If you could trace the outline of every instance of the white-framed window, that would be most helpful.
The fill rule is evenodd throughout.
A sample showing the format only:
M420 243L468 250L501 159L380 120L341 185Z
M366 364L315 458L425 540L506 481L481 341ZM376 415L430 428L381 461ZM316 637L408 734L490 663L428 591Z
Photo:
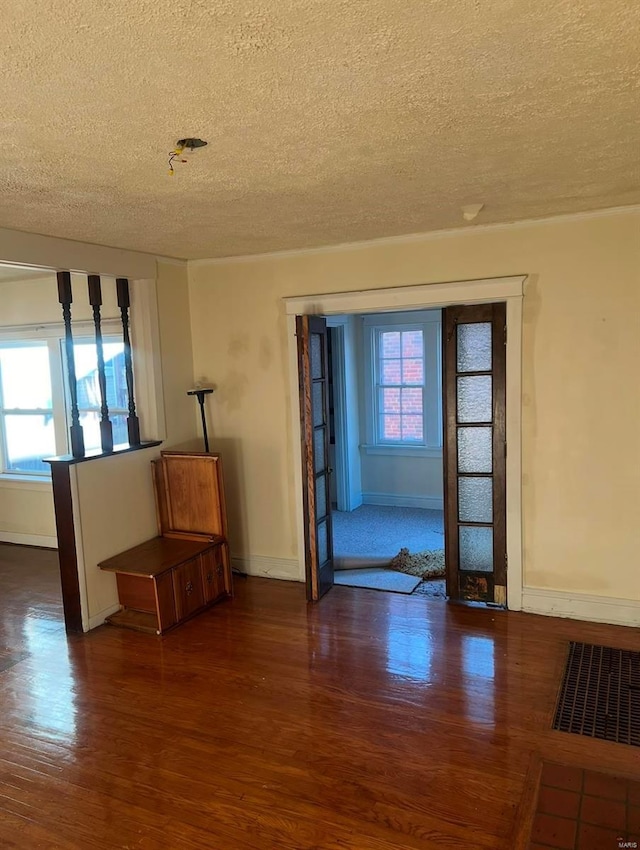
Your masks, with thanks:
M69 453L69 419L70 399L65 358L64 333L62 326L50 326L45 328L21 329L4 328L0 333L0 477L23 477L27 480L37 477L50 477L50 467L42 458ZM92 335L92 327L84 326L74 331L74 354L77 383L78 405L86 450L100 449L100 397L95 339ZM117 324L104 323L103 334L107 398L115 445L127 442L127 393L124 363L124 343L116 332Z
M366 442L365 449L368 453L391 454L441 455L442 449L441 315L441 310L367 315L363 319Z

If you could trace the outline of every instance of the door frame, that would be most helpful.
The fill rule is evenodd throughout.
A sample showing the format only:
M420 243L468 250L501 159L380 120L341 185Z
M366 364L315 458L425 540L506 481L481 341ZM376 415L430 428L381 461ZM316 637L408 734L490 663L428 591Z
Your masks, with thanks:
M298 366L295 316L300 314L333 315L441 308L458 304L477 304L504 301L506 305L507 340L506 345L506 434L508 449L506 463L506 481L507 503L506 533L508 568L507 579L507 608L521 611L523 579L522 532L522 305L526 275L407 286L402 287L288 297L283 299L286 313L290 387L291 446L295 449L300 445ZM294 462L294 487L296 504L299 580L305 581L303 488L301 461L297 456Z

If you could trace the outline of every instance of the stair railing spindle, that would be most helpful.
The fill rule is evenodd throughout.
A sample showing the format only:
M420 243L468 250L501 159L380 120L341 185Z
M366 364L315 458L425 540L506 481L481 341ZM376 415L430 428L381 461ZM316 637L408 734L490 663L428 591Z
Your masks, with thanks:
M98 379L101 405L100 416L100 430L102 451L108 453L113 451L113 429L109 415L103 341L101 325L101 309L102 303L101 284L100 275L88 275L88 284L89 299L93 312L98 370Z
M141 444L139 422L136 413L133 372L129 326L129 312L130 304L129 281L125 278L116 278L116 284L118 305L120 309L122 322L126 379L128 394L128 411L127 424L129 443L132 447Z
M71 453L75 458L81 458L85 456L83 429L79 419L74 349L72 331L71 306L73 299L72 295L71 274L67 271L57 272L58 296L62 309L65 333L65 348L71 406L71 420L70 431Z

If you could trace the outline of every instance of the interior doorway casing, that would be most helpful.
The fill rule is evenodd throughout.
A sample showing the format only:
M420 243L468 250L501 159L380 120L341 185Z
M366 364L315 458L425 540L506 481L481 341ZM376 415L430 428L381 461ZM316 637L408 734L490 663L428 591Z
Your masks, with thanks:
M356 313L368 313L441 308L454 305L505 302L507 331L506 350L506 437L508 448L506 463L507 512L506 527L508 570L507 575L507 605L510 610L521 610L523 578L522 532L521 452L522 386L522 302L526 275L357 291L285 298L290 378L290 409L293 447L299 446L301 437L298 401L298 369L295 315L310 314L327 316ZM302 492L302 472L299 457L294 453L294 466L299 570L301 582L305 580L304 518Z

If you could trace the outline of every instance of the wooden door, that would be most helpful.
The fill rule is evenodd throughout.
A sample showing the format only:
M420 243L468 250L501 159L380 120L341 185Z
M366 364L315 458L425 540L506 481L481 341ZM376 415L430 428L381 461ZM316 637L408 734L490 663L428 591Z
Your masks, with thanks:
M296 316L296 328L298 349L302 458L307 598L311 601L316 601L333 586L333 549L330 492L328 387L329 381L328 358L328 337L325 319L317 316Z
M506 606L506 437L505 424L506 402L505 378L506 346L506 309L504 303L448 307L443 312L445 542L447 581L447 595L452 599L488 602Z

